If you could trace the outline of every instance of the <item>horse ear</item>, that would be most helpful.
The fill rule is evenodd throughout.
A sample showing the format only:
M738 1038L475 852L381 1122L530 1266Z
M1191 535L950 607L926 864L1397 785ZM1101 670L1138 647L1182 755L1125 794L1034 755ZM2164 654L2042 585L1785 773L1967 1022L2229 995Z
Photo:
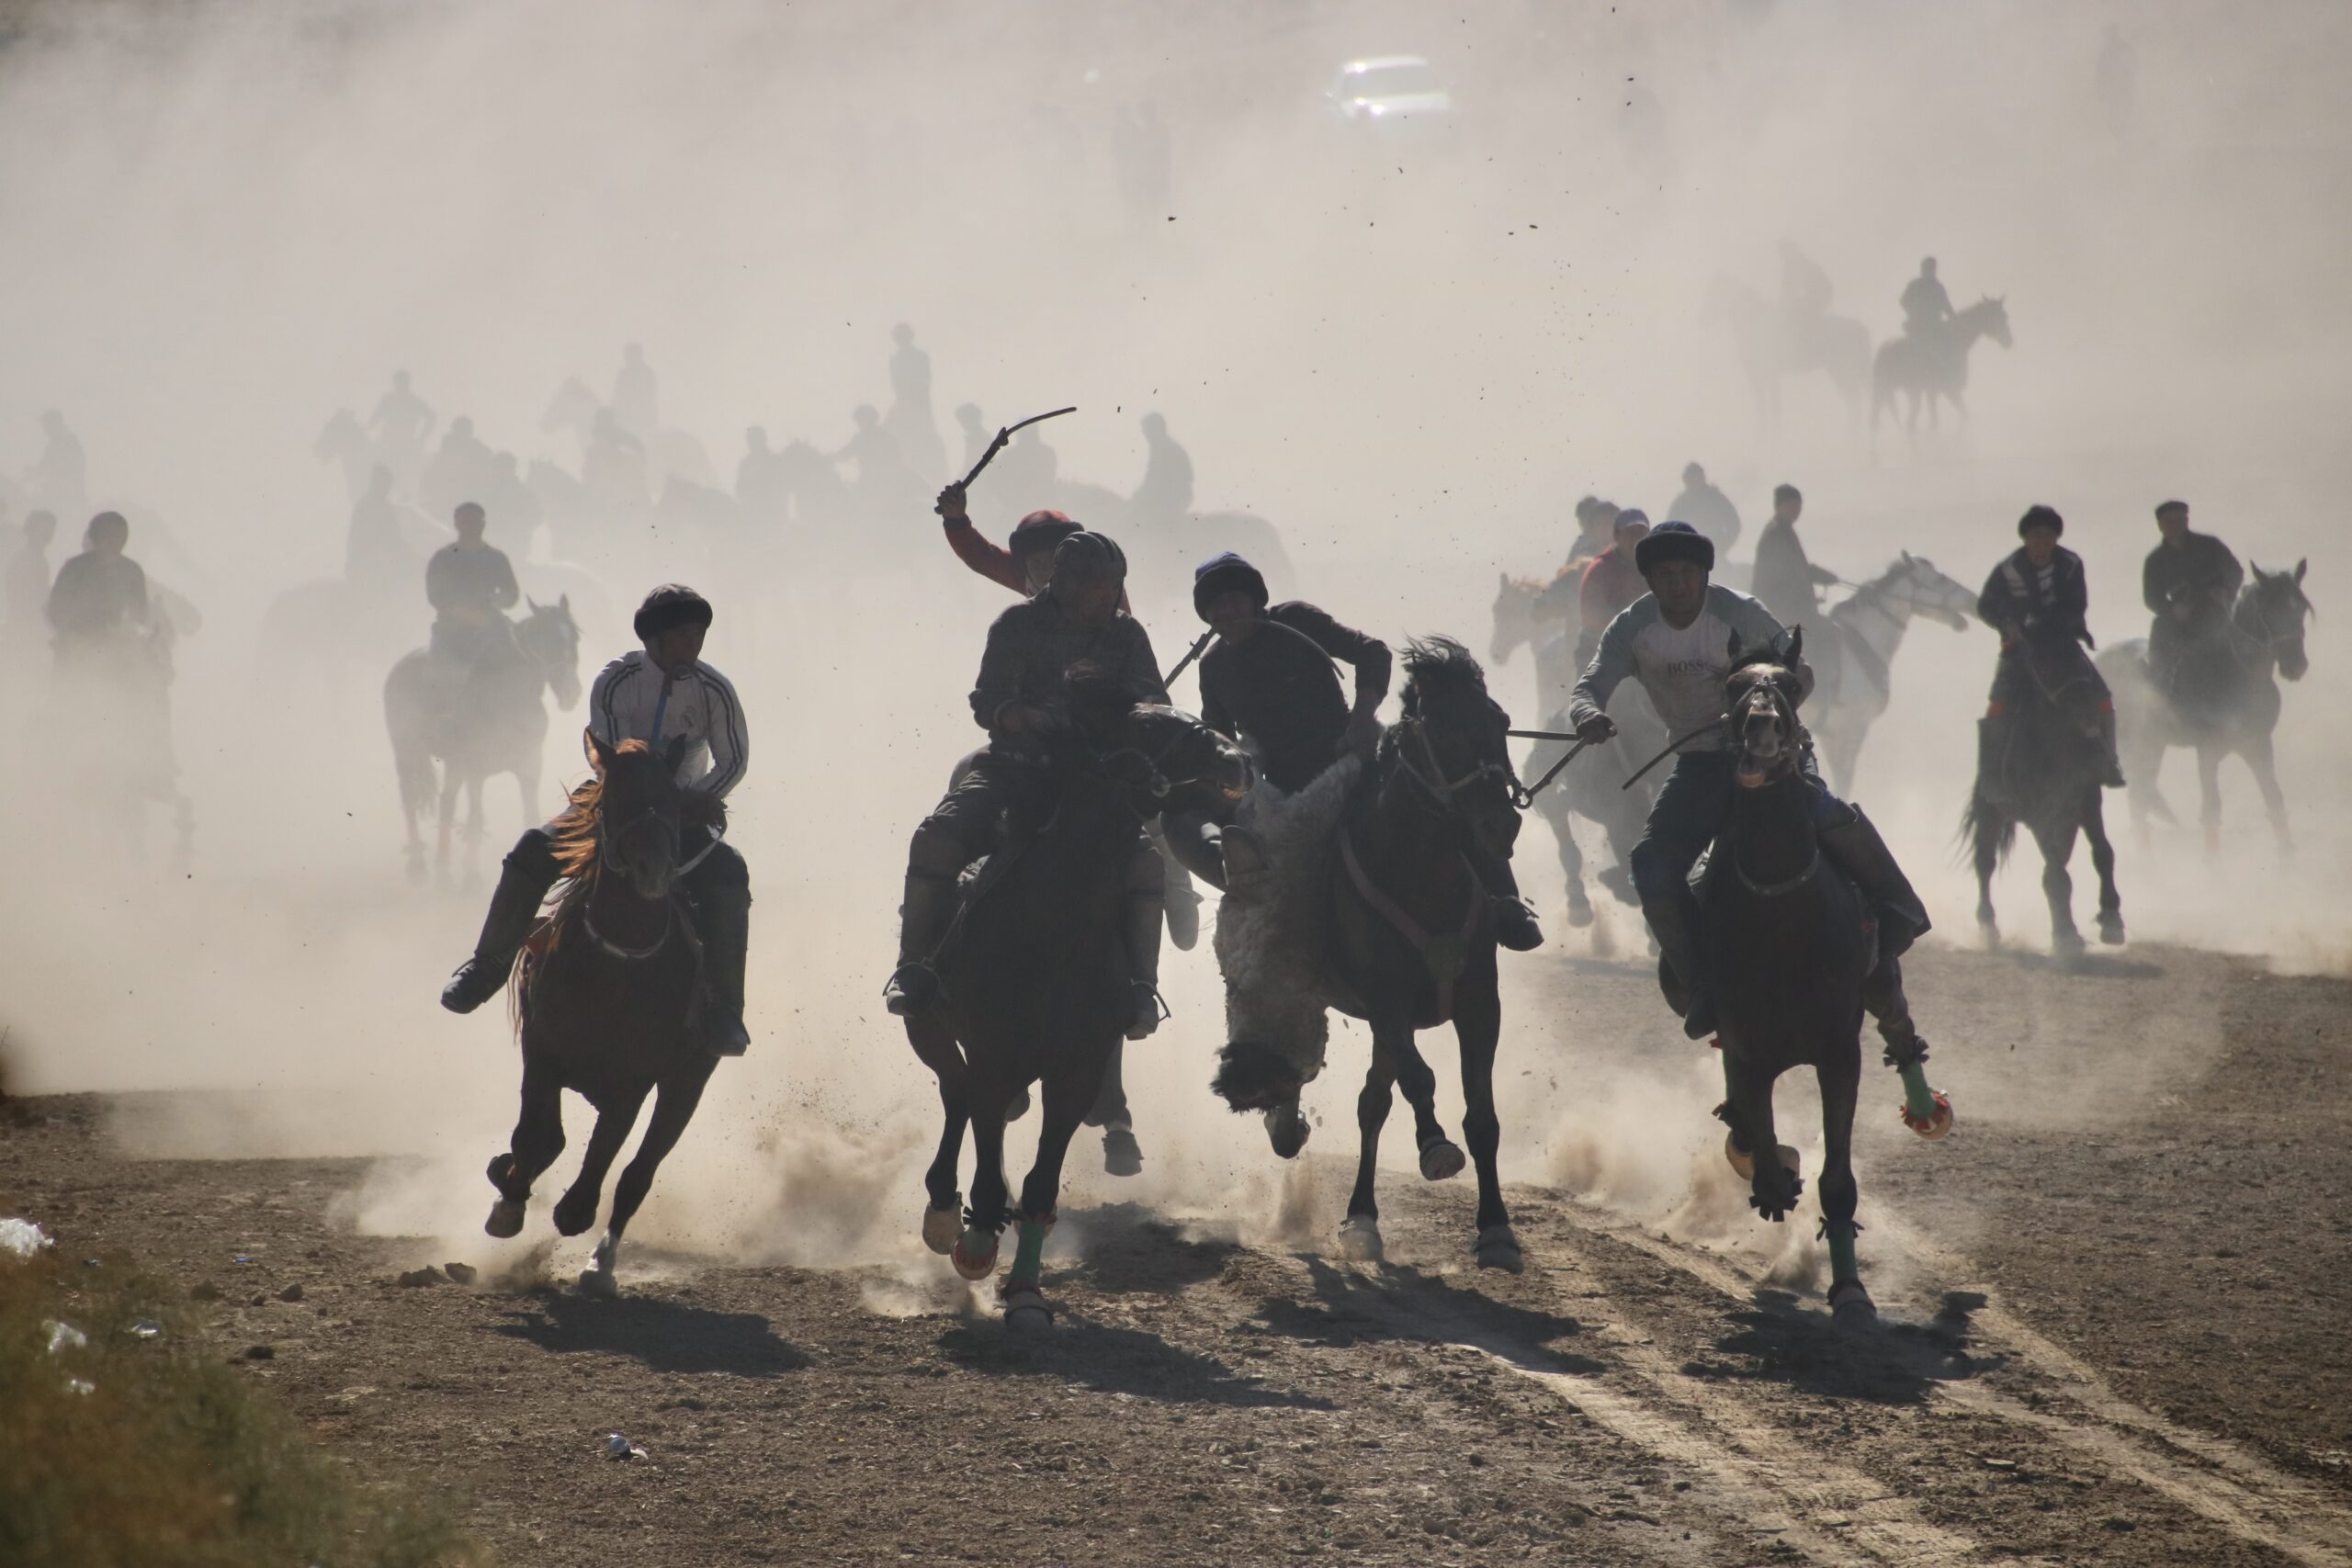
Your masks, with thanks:
M1498 590L1507 590L1510 583L1510 574L1507 571L1498 572Z
M1913 554L1906 549L1900 552L1900 559L1904 565L1908 566L1912 564L1914 560Z
M531 613L537 614L543 607L532 596L525 594L525 603Z
M592 728L582 729L583 753L594 771L601 777L611 764L615 756L614 750L604 743Z
M2300 558L2292 575L2295 582L2300 586L2304 580L2308 565L2308 558Z
M557 607L568 615L570 611L568 592L560 596Z
M1791 665L1797 663L1802 657L1803 629L1801 625L1792 626L1788 631L1782 661Z

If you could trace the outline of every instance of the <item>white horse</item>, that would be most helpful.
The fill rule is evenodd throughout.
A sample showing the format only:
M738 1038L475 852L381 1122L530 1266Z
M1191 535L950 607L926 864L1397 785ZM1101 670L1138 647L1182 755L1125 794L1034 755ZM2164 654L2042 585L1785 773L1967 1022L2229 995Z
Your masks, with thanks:
M1808 705L1810 720L1832 788L1850 794L1860 752L1870 726L1891 704L1891 662L1914 616L1923 615L1961 631L1972 623L1978 596L1974 591L1939 570L1927 558L1905 552L1881 574L1827 613L1827 626L1836 636L1806 639L1820 684Z

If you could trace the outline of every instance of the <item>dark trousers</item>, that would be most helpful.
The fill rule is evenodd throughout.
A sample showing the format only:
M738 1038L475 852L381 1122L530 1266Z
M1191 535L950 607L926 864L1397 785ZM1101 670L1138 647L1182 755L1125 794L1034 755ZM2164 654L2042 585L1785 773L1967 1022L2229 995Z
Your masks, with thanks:
M1728 750L1682 753L1656 799L1642 837L1629 855L1632 880L1645 907L1663 901L1682 906L1695 918L1696 901L1688 881L1690 871L1727 823L1732 807L1736 760ZM1812 790L1811 814L1816 831L1835 829L1851 818L1848 809L1815 775L1809 752L1804 766Z

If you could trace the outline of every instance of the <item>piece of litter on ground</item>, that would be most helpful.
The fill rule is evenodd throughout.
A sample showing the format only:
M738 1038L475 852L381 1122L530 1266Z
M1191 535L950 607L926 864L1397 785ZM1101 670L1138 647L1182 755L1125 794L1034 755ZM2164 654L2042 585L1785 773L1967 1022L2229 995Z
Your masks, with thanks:
M609 1434L606 1445L607 1457L616 1461L628 1461L646 1457L645 1450L635 1445L621 1433L614 1432Z
M57 1320L45 1320L43 1325L47 1337L47 1349L53 1356L65 1348L81 1348L87 1345L86 1335L71 1325Z
M443 1271L451 1281L462 1285L469 1285L474 1282L478 1276L478 1271L473 1266L461 1262L450 1262L443 1266Z
M129 1332L135 1337L144 1339L153 1339L160 1337L163 1331L162 1325L153 1319L141 1319L133 1324Z
M245 1265L253 1261L249 1254L242 1254L232 1255L232 1263L237 1265Z
M52 1246L53 1242L38 1224L20 1218L0 1218L0 1251L20 1258L28 1258Z
M1983 1463L1988 1468L2000 1471L2014 1471L2018 1464L2012 1460L1987 1457L1983 1460Z

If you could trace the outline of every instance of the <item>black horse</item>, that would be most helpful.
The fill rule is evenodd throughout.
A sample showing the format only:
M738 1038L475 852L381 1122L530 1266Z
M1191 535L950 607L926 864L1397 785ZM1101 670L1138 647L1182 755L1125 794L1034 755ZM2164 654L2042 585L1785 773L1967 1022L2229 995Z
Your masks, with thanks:
M1736 657L1725 688L1725 706L1736 759L1731 813L1713 852L1700 893L1706 958L1718 978L1720 1034L1727 1099L1718 1113L1727 1123L1726 1156L1751 1183L1751 1203L1767 1220L1781 1221L1796 1205L1802 1188L1792 1155L1774 1134L1773 1086L1781 1074L1801 1064L1815 1069L1826 1148L1818 1194L1832 1262L1828 1303L1840 1322L1868 1322L1876 1310L1860 1279L1855 1249L1857 1187L1851 1166L1851 1135L1860 1075L1864 987L1878 961L1866 908L1851 883L1825 862L1813 818L1817 788L1800 769L1803 743L1796 716L1801 632L1791 632L1784 650L1767 646ZM1939 1138L1951 1125L1949 1104L1926 1087L1923 1048L1915 1038L1903 1053L1906 1122L1924 1136Z
M2255 566L2221 635L2204 647L2189 650L2178 689L2168 697L2151 677L2145 642L2136 639L2106 651L2097 661L2113 692L2133 824L2144 837L2150 815L2173 819L2156 782L2164 755L2170 747L2192 748L2197 754L2201 797L2199 818L2209 853L2218 850L2221 807L2218 777L2221 762L2231 754L2242 757L2256 778L2276 842L2282 853L2290 848L2284 798L2276 773L2272 737L2284 705L2278 681L2299 682L2308 671L2304 626L2313 609L2302 588L2308 561L2300 561L2291 571L2266 572Z
M572 792L571 806L555 824L558 859L568 874L552 914L519 956L513 984L523 1055L522 1111L508 1150L491 1161L488 1177L500 1194L484 1225L488 1235L504 1239L519 1233L533 1184L565 1146L560 1095L568 1089L587 1099L598 1113L579 1175L553 1210L557 1229L566 1236L583 1233L595 1220L605 1178L651 1092L657 1102L641 1144L616 1185L611 1217L580 1286L592 1293L612 1294L615 1261L623 1232L694 1113L716 1063L688 1017L699 981L699 951L680 891L683 795L674 779L686 743L680 739L663 755L633 739L610 749L590 731L585 741L595 777Z
M2072 914L2073 880L2067 868L2078 836L2087 838L2099 885L2098 926L2101 942L2120 945L2126 937L2114 874L2114 852L2104 825L2098 739L2086 731L2069 691L2090 677L2089 666L2075 646L2039 647L2030 639L2011 656L2028 660L2027 698L2013 715L1980 720L1979 764L1962 830L1971 841L1980 892L1976 920L1989 945L1998 945L1999 934L1990 891L1993 874L2008 854L2020 824L2031 831L2044 856L2042 886L2052 916L2053 950L2078 954L2086 946Z
M936 1156L926 1174L925 1242L971 1280L992 1272L1011 1202L1002 1150L1008 1108L1029 1084L1041 1084L1042 1115L1037 1157L1022 1189L1017 1257L1001 1293L1008 1323L1040 1328L1051 1320L1040 1290L1042 1243L1055 1218L1063 1160L1071 1137L1098 1096L1109 1059L1134 1013L1122 933L1128 866L1144 822L1162 810L1174 790L1204 783L1238 792L1246 773L1242 755L1215 731L1173 708L1135 705L1122 694L1079 678L1069 687L1076 731L1059 748L1052 815L1034 835L1019 837L968 885L964 907L936 958L944 1003L904 1021L910 1043L937 1077L944 1119ZM967 1124L977 1149L970 1205L963 1210L956 1179Z
M1399 1086L1413 1111L1419 1168L1426 1179L1449 1179L1465 1167L1464 1152L1446 1136L1434 1111L1435 1075L1417 1048L1416 1031L1452 1023L1457 1038L1465 1111L1463 1128L1480 1186L1474 1254L1481 1266L1518 1270L1524 1261L1499 1188L1493 1068L1500 1026L1495 935L1486 892L1465 851L1500 859L1510 852L1526 798L1512 771L1507 747L1508 714L1487 694L1480 665L1458 642L1437 637L1408 646L1401 717L1381 743L1374 773L1340 829L1330 874L1330 944L1322 978L1329 1004L1370 1022L1374 1052L1358 1105L1360 1167L1340 1235L1347 1255L1366 1261L1382 1256L1375 1183L1379 1137ZM1228 1046L1213 1086L1234 1110L1295 1111L1300 1086L1261 1051Z

